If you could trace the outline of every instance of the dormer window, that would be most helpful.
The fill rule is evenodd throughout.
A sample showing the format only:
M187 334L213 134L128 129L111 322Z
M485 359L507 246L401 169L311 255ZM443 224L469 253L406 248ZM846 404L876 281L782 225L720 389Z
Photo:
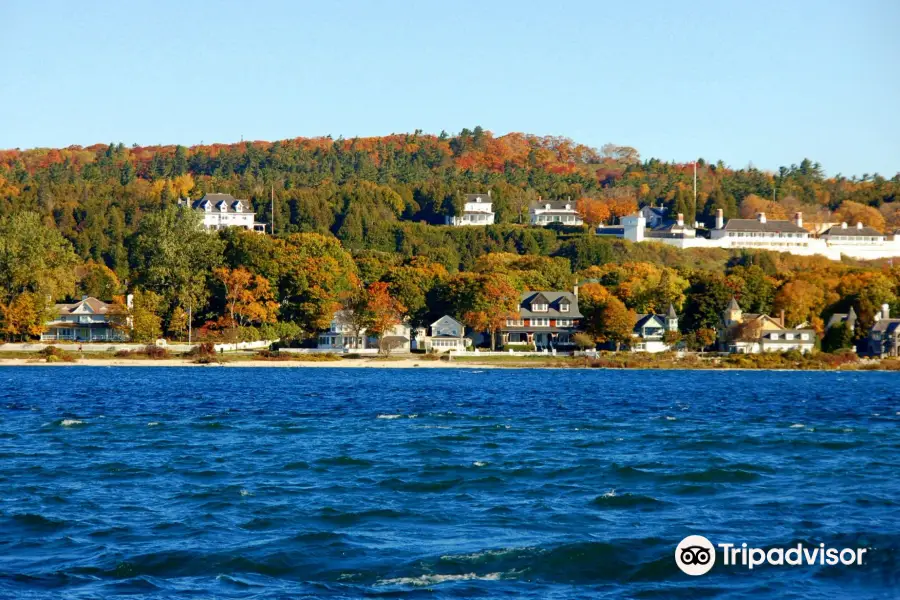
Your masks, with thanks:
M242 203L239 201L234 203L233 207L235 212L239 212L238 213L242 212L243 207Z
M545 204L545 210L549 210L551 209L551 205L548 203L549 204Z
M223 201L222 203L220 203L218 209L219 207L220 212L227 212L227 203L226 205Z
M561 312L569 312L570 308L570 305L566 302L560 303L559 310Z
M570 204L566 204L565 207L566 210L570 210L571 209L571 205Z
M547 312L548 310L548 305L543 303L534 303L536 304L532 304L531 308L533 312Z

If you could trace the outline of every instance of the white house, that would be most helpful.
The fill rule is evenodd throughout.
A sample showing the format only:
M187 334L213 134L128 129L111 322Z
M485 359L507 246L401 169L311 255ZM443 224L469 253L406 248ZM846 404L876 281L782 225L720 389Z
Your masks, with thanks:
M83 296L79 302L68 304L54 304L54 317L46 325L46 330L40 337L41 341L109 342L126 340L127 311L123 306L104 302L93 297Z
M317 349L350 352L361 350L377 350L381 342L391 340L394 344L391 350L410 351L411 328L408 324L402 323L395 326L381 337L369 335L365 328L361 329L358 336L354 335L353 327L350 323L350 313L342 310L335 313L328 330L320 333L318 337Z
M783 251L792 248L808 248L811 240L810 234L802 225L802 214L798 212L793 221L785 220L768 220L765 213L759 213L756 219L730 219L722 226L720 219L721 215L717 214L717 227L710 231L710 240L728 239L730 248L743 248L770 249Z
M432 352L465 351L470 341L465 335L465 329L464 325L451 317L445 315L430 325L430 335L424 337L423 342L423 347L426 352Z
M634 327L632 335L633 340L630 346L631 352L641 352L656 353L670 350L670 346L664 342L664 336L666 332L678 332L678 317L672 305L670 304L666 315L648 314L638 315L637 321Z
M446 217L446 225L463 226L471 225L482 226L494 224L495 220L495 214L492 209L491 191L488 191L487 195L481 194L467 194L465 200L463 213L460 215Z
M569 201L558 201L552 202L540 200L530 205L531 225L544 226L554 223L560 223L565 225L576 226L583 225L583 221L574 204Z
M248 201L235 199L232 195L219 193L208 193L198 200L191 202L189 198L185 200L179 200L179 206L189 206L194 210L202 214L203 218L202 227L207 230L219 230L231 227L243 228L252 231L265 232L266 224L255 222L255 213L250 209L251 205Z

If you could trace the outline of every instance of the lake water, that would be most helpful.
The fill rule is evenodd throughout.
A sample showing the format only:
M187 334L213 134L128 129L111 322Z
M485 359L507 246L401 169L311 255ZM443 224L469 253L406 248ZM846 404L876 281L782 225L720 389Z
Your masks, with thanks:
M0 368L0 597L33 598L206 598L456 598L712 597L747 598L898 598L900 592L900 375L886 373L682 372L551 370L444 370L97 368ZM693 578L680 572L674 561L675 545L689 533L713 540L769 548L802 544L869 548L863 565L734 567L717 564L709 574Z

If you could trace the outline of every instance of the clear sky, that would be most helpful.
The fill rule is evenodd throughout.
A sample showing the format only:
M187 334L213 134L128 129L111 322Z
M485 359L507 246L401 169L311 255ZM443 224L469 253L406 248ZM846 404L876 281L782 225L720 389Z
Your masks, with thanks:
M498 135L512 131L563 136L598 147L607 142L637 147L643 156L684 162L699 157L739 167L752 163L763 170L799 162L805 157L821 162L829 174L898 173L900 161L900 0L645 1L641 2L414 1L218 2L133 1L119 2L0 0L0 148L83 145L101 142L190 144L325 135L355 137L421 130L436 133L480 125Z

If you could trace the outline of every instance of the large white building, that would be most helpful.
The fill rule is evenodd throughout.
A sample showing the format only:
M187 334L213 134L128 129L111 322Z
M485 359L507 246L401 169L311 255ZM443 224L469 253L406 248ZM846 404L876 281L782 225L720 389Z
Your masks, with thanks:
M219 230L234 226L252 231L265 232L266 224L255 222L255 213L251 209L248 201L236 199L231 194L215 193L208 193L198 200L191 202L189 198L185 200L179 200L179 205L189 206L194 210L202 214L203 218L202 227L207 230Z
M577 211L575 205L568 201L555 201L553 202L540 200L530 205L531 225L544 226L554 223L560 223L564 225L577 226L583 225L583 219Z
M784 252L799 255L821 255L833 260L841 260L841 255L860 260L900 257L900 237L894 235L888 236L860 223L850 227L845 223L832 226L816 238L803 225L802 213L797 213L793 220L769 220L763 212L754 219L731 219L726 222L720 209L717 213L715 226L709 232L709 237L700 237L694 229L685 225L680 215L673 228L670 222L652 227L643 210L621 219L621 228L607 227L598 229L598 234L622 238L635 242L652 241L683 248L721 248L728 249L745 248Z
M481 194L467 194L464 205L464 212L460 215L446 217L446 225L463 226L471 225L482 226L494 224L495 220L495 214L492 209L491 191L488 191L487 195Z

